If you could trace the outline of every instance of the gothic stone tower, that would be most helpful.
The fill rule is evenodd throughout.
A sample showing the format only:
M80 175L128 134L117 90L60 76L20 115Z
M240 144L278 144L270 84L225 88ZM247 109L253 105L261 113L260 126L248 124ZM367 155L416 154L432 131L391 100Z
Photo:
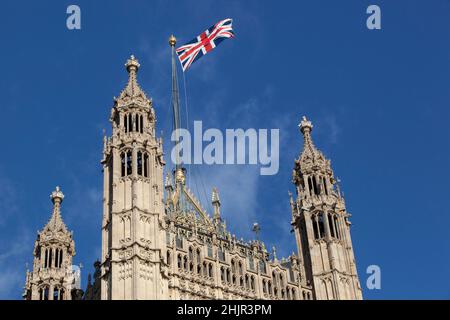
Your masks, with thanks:
M132 55L125 65L129 75L128 83L118 98L114 98L114 105L111 112L112 136L104 139L104 149L102 162L104 177L104 183L102 236L101 287L101 299L159 299L167 293L167 283L161 272L161 254L165 248L165 242L160 226L164 214L163 195L163 162L162 139L158 139L155 134L155 113L151 101L142 90L137 82L136 75L140 66L137 60Z
M330 162L314 145L311 138L312 123L304 117L299 126L304 136L304 147L299 159L295 161L295 167L293 173L293 181L296 187L297 198L295 202L291 200L293 222L299 254L303 258L307 278L312 283L315 294L315 299L362 299L362 293L356 269L355 261L350 234L350 215L346 210L345 203L334 178Z
M49 221L42 231L38 232L37 241L36 239L33 254L34 256L33 269L32 273L27 271L24 298L28 300L72 300L72 283L74 279L71 271L72 259L75 254L75 247L71 232L69 232L61 217L60 208L64 196L58 186L50 196L54 205L53 212Z

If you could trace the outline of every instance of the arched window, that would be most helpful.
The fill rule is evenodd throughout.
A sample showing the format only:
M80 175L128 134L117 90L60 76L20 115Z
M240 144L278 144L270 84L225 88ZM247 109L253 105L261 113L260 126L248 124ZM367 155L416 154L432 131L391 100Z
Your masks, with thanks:
M135 118L136 122L135 120L136 126L136 132L140 132L140 120L139 122L140 118L140 115L136 114Z
M61 250L59 260L60 258L60 268L62 266L63 258L63 251L64 250L60 249Z
M171 265L171 255L170 251L167 251L166 260L167 258L167 263L170 267Z
M320 194L320 190L319 185L316 180L316 177L314 176L312 177L313 185L314 192L317 196L318 195Z
M313 189L312 178L310 177L308 177L308 187L309 193L312 197L313 193Z
M131 151L127 151L126 156L127 159L126 164L127 168L126 171L126 175L131 175L132 173L132 153Z
M59 300L64 300L65 291L64 288L61 288L59 292Z
M143 133L143 117L144 116L140 115L140 133Z
M45 255L44 264L44 268L47 268L48 266L48 249L45 249Z
M124 125L125 133L129 132L128 131L128 115L125 114L124 117Z
M228 267L226 271L227 282L230 283L231 281L230 270Z
M266 265L264 260L260 260L259 264L260 272L262 273L266 273Z
M219 248L218 252L218 256L220 261L225 261L225 252L223 248Z
M182 268L182 259L181 254L178 254L177 261L179 270L180 269Z
M125 153L122 152L120 156L121 158L121 175L123 178L126 174L126 157Z
M148 175L149 167L148 169L149 163L149 158L147 153L145 153L144 156L144 177L148 177Z
M49 287L45 286L47 287L44 287L43 294L43 299L41 300L49 300Z
M59 250L57 247L55 250L55 267L58 268L59 268Z
M200 265L201 263L201 253L199 248L197 248L196 252L197 264Z
M334 238L335 236L335 230L333 216L332 218L331 214L327 214L329 227L330 231L330 236Z
M213 278L214 274L213 276L213 267L212 263L210 263L208 269L209 267L209 277Z
M325 177L322 178L323 182L324 190L326 195L328 195L328 190L326 181Z
M248 265L250 270L254 270L254 260L252 256L249 256L248 259Z
M266 284L266 280L263 280L262 283L262 287L263 293L267 293Z
M207 245L207 253L208 257L212 258L213 256L213 252L211 243L208 242Z
M51 247L49 250L49 260L48 265L51 269L52 266L53 258L53 250Z
M337 215L336 217L335 215L333 219L334 221L335 229L336 233L336 237L339 239L341 239L340 234L339 227L339 223Z
M134 115L130 114L128 116L128 131L131 132L133 131L133 116Z
M318 224L320 237L323 238L325 234L324 221L324 213L322 212L320 212L318 216Z
M242 275L243 275L243 273L242 262L240 261L238 262L239 270L239 274Z
M318 226L318 219L316 215L314 216L313 216L312 220L314 236L315 239L319 239L320 238Z
M59 289L55 287L53 293L53 300L59 300Z
M142 153L143 152L139 151L137 153L137 173L138 175L142 175L143 171L142 173L143 166L142 168L143 164Z
M270 280L268 282L268 293L270 294L274 293L272 291L272 284Z
M249 277L246 273L245 278L245 286L248 290L249 289L250 283L249 284L250 280L249 282Z
M193 254L193 250L192 247L189 247L188 252L189 250L189 260L192 261L194 260Z
M234 259L232 259L231 262L232 273L236 273L236 268Z

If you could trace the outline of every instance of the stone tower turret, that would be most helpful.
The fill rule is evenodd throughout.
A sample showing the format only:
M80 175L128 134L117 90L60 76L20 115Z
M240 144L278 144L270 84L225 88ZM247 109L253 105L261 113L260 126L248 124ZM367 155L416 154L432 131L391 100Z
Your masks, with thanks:
M357 274L354 255L350 233L350 215L346 210L345 202L338 189L336 183L330 163L314 145L311 136L313 124L304 117L299 126L304 138L304 148L300 156L295 162L295 167L293 173L293 182L296 187L297 199L291 203L293 222L299 254L304 261L306 276L309 282L313 284L316 299L362 299L362 294Z
M160 227L164 212L163 197L163 170L164 164L162 146L162 140L156 137L155 130L156 119L152 103L137 83L137 73L140 66L137 60L132 55L125 65L129 75L128 83L118 98L115 99L111 114L112 136L104 139L104 149L102 162L104 177L101 276L101 299L159 299L165 292L168 282L161 276L161 253L165 245Z
M34 257L32 272L27 272L24 298L28 300L72 300L72 290L74 289L75 275L72 270L72 259L75 254L75 246L72 234L67 228L62 219L60 207L65 196L58 186L50 196L53 203L53 211L50 219L42 231L39 232L36 240L33 253Z

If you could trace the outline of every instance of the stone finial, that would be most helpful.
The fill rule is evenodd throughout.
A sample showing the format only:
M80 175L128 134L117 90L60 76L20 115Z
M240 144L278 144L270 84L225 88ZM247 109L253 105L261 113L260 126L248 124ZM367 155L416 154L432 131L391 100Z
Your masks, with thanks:
M215 222L216 223L217 223L221 220L221 216L220 209L221 204L217 188L215 186L212 191L212 203L214 210L213 218Z
M302 120L299 125L300 131L304 134L306 132L311 132L313 127L312 122L308 120L307 119L305 115L304 117L303 115Z
M278 261L276 251L276 247L274 246L273 245L272 250L273 258L276 263Z
M57 185L55 191L52 192L50 196L51 199L54 204L57 203L61 203L63 201L64 197L64 195L60 189L59 185L58 187Z
M126 68L128 72L133 72L131 71L137 72L140 66L140 65L138 61L134 56L135 55L131 55L131 56L127 61L125 65Z
M220 200L217 188L215 186L212 190L212 204L219 204L220 206Z

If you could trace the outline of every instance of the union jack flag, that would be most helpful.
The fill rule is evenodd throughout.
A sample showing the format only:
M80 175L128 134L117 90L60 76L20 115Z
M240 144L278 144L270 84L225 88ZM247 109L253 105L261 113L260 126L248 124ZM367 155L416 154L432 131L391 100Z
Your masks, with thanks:
M181 63L183 71L186 71L191 65L194 62L207 53L213 49L221 42L225 39L234 37L234 33L232 29L232 19L224 19L212 26L195 38L189 42L176 49L177 54Z

